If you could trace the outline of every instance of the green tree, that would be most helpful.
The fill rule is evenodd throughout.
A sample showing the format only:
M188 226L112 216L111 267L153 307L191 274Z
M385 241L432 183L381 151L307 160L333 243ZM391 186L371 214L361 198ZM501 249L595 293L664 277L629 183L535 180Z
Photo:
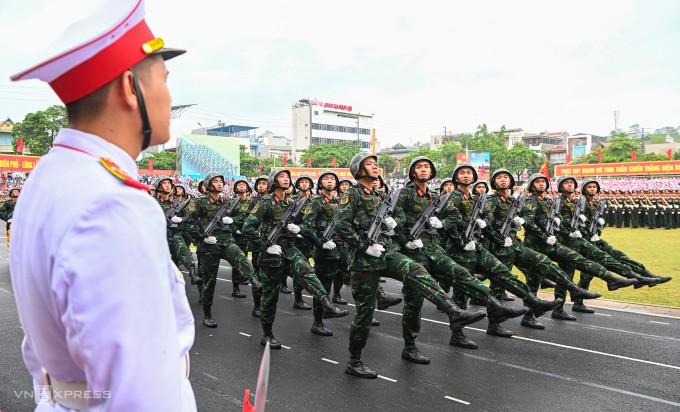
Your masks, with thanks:
M680 151L675 151L672 157L672 160L680 160Z
M167 152L162 152L154 153L141 159L138 163L138 167L141 169L147 169L149 159L153 160L153 166L154 170L175 170L176 166L176 152L165 151Z
M669 160L667 155L665 154L648 153L637 157L637 161L647 162L648 161L667 161Z
M538 171L543 160L541 156L522 143L516 143L511 149L507 151L505 158L505 168L515 175L516 179L519 180L521 174L527 169L530 171Z
M380 167L384 167L387 173L390 174L394 173L397 163L395 159L391 156L387 154L383 154L379 156L379 163Z
M309 148L304 150L300 160L301 165L307 165L307 159L312 158L312 167L331 168L333 158L336 158L336 167L341 168L347 168L353 156L360 152L362 150L353 142L343 142L336 144L318 144L310 146Z
M24 144L33 155L41 156L47 153L50 149L57 134L60 129L67 127L68 123L65 106L59 105L52 105L45 110L27 114L23 121L15 124L12 132L13 140L13 147L16 152L17 141L23 138Z
M625 137L614 137L609 140L609 145L603 149L603 163L609 163L628 162L632 161L631 154L634 150L640 151L642 139L633 139Z

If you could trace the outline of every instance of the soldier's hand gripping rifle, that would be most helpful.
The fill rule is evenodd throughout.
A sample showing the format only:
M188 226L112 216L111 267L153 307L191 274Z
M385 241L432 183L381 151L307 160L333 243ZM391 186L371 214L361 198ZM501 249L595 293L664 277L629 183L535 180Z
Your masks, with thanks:
M204 229L204 237L210 237L214 231L218 230L228 231L228 225L222 224L222 218L226 216L230 216L234 211L239 201L239 197L237 197L225 203L218 211L212 220Z
M586 205L586 200L585 196L581 196L577 202L571 219L570 226L571 232L575 232L585 225L579 218L584 213Z
M269 246L276 244L281 235L285 233L287 225L294 222L295 218L299 215L309 198L302 196L291 206L289 206L279 222L275 225L266 237L266 244Z
M367 232L367 239L370 245L376 244L380 236L380 235L389 231L384 224L385 219L391 216L395 208L401 190L394 190L390 196L386 196L382 201L376 212L375 216Z
M325 243L331 240L335 234L335 228L337 213L336 214L324 230L321 236L321 240L324 244Z
M470 220L464 234L464 241L466 244L477 239L481 233L481 229L477 223L477 220L481 217L484 210L487 198L486 192L482 192L479 196L476 201L474 207Z
M556 231L560 225L554 220L557 218L561 205L561 197L557 197L552 200L551 208L549 212L545 230L548 236L554 236Z
M410 229L408 238L411 241L418 239L426 228L430 228L429 221L430 217L437 216L445 208L452 194L450 191L446 193L436 197L429 205Z
M172 218L180 214L186 207L190 202L188 198L183 201L173 206L166 211L165 214L167 225L172 228L178 228L177 224L171 221Z
M517 225L514 220L518 215L521 211L524 203L525 203L527 196L525 193L522 193L514 200L509 209L506 217L500 229L499 233L501 238L505 239L509 236L511 231L519 231L521 228L521 226Z
M606 207L606 202L603 198L597 206L596 212L592 219L590 223L589 230L590 235L600 235L605 226L599 222L602 218L604 214Z

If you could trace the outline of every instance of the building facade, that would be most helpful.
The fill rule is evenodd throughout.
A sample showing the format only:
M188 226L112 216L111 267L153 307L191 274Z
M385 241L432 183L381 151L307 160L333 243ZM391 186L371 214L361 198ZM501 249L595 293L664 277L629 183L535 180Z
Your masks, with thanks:
M14 122L8 118L0 123L0 153L14 153L12 141L12 131L14 126Z

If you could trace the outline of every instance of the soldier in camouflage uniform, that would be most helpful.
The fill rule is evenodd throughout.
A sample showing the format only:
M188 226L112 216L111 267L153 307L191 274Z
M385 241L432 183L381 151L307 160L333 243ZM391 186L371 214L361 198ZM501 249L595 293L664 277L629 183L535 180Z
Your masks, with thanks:
M261 175L255 180L254 185L255 195L252 199L251 207L247 214L258 204L260 199L265 196L269 193L268 175ZM259 261L260 247L259 238L256 240L249 240L248 245L250 251L252 255L252 263L257 272L259 269ZM293 293L290 290L289 293Z
M508 215L509 209L516 200L512 198L512 190L515 185L514 177L507 169L499 169L493 172L491 180L491 186L495 191L487 200L490 217L490 224L483 230L491 244L491 253L511 270L513 265L517 265L527 278L536 277L527 284L538 284L543 276L552 279L565 290L570 290L572 300L577 298L590 299L600 297L599 294L586 291L580 288L557 266L552 263L548 257L525 246L517 237L517 233L525 222L519 215L513 217L511 229L507 237L502 237L500 231ZM522 326L538 329L545 329L543 325L537 322L533 312L527 312L521 322ZM492 287L499 297L502 292L502 288L498 288L494 282ZM566 297L566 293L554 296L563 301ZM553 313L562 306L563 302L554 309Z
M420 156L413 159L409 167L409 183L401 190L397 206L405 215L405 224L399 226L396 239L401 246L403 254L421 264L435 279L446 285L453 285L456 289L476 297L486 308L491 327L500 327L500 323L510 318L521 316L528 310L524 308L513 308L502 305L492 294L491 290L463 267L447 256L444 249L440 246L441 240L437 229L451 233L457 230L455 219L445 219L448 227L436 216L429 217L426 228L420 237L412 239L409 233L412 227L421 217L426 208L434 201L434 196L427 186L427 182L436 176L435 165L426 157ZM418 315L413 318L419 322L404 325L406 348L415 347L415 339L419 331L420 313L424 299L412 290L405 290L404 295L405 307L404 311L412 311ZM453 213L458 213L454 208ZM403 322L407 322L405 316Z
M20 188L12 188L9 192L9 200L4 201L0 207L0 219L6 222L6 244L9 252L10 236L10 232L12 220L13 211L19 196L20 192Z
M254 292L262 288L262 285L256 277L252 265L243 252L232 239L230 226L233 222L233 218L225 215L218 223L218 229L208 236L204 233L204 229L214 220L215 216L227 202L220 194L224 186L224 177L216 173L209 173L204 181L209 195L203 198L197 199L189 205L189 215L186 222L186 228L197 245L198 255L202 262L200 266L201 276L204 280L201 292L201 302L203 306L204 316L203 325L212 328L217 326L211 315L211 309L219 265L221 259L227 260L232 267L232 281L234 285L238 284L238 273L244 275L251 283Z
M189 276L191 280L191 284L196 284L202 281L198 273L196 265L193 260L193 256L184 239L182 227L183 219L180 215L170 217L168 222L167 235L168 244L172 259L175 264L183 266L185 270L189 271ZM179 203L170 196L174 191L174 184L170 178L165 178L158 181L155 188L157 194L156 198L160 205L164 213Z
M567 273L573 268L600 278L606 282L610 291L636 284L636 280L616 277L600 264L587 259L577 252L558 242L556 234L549 235L545 230L552 201L545 196L549 183L546 177L539 172L530 176L526 184L531 194L523 206L522 216L525 221L525 245L547 256L554 261ZM572 310L583 304L581 299L576 299ZM561 220L556 216L555 226L560 226ZM539 285L535 284L531 287L537 289ZM579 286L583 288L580 282Z
M276 244L268 245L266 239L270 232L282 219L289 207L293 207L294 203L286 193L291 183L290 171L283 169L274 169L269 174L268 181L271 193L261 198L257 205L252 209L243 227L243 234L250 240L260 240L261 250L259 258L260 274L264 283L264 287L260 312L260 319L263 329L263 338L259 341L264 346L268 341L272 349L280 349L281 345L273 334L273 325L275 318L278 299L283 277L291 274L294 279L298 278L303 288L323 305L323 317L330 318L347 316L348 312L333 305L327 295L326 290L319 280L309 262L295 246L297 235L301 230L299 226L293 223L287 224L285 233L277 240Z
M454 184L452 179L450 178L445 178L441 180L439 189L439 193L442 194L445 192L453 192L455 189L455 184Z
M349 286L349 265L352 259L350 250L346 249L343 254L343 259L340 263L341 265L334 278L333 283L333 295L332 302L338 304L344 305L348 303L341 295L341 290L344 284ZM352 181L347 178L342 178L338 180L337 191L338 200L344 192L352 185ZM347 248L345 244L342 245Z
M446 241L448 254L471 273L481 273L490 279L497 288L508 290L523 300L525 305L534 311L537 317L560 304L561 300L547 301L539 299L530 291L529 287L518 279L504 264L481 245L477 239L471 239L467 241L461 235L471 223L483 230L489 224L491 216L490 209L486 208L475 222L470 223L475 204L477 199L471 193L473 182L477 181L477 172L470 163L459 163L453 170L453 180L457 187L452 193L448 206L442 213L441 219L446 227L452 227L447 233ZM473 349L478 346L464 334L462 329L453 331L450 344L461 347ZM512 336L513 332L502 327L491 315L486 333L493 336L508 337ZM467 307L468 293L454 289L454 299L460 307ZM451 285L446 285L446 289Z
M241 232L243 224L252 206L253 199L250 195L253 191L245 179L237 179L233 185L234 197L239 199L232 217L233 221L231 226L233 238L238 247L242 250L247 258L248 248L248 242ZM246 277L240 274L235 272L234 281L233 297L244 298L247 296L240 291L240 284L248 285ZM256 308L259 308L259 298L253 295L255 306L254 304L253 315L255 316Z
M482 319L485 315L480 312L462 310L449 301L444 291L421 265L397 251L399 247L384 235L379 236L376 243L369 242L367 235L382 200L378 192L372 189L374 181L378 179L379 171L376 156L368 153L359 153L350 161L350 171L359 183L346 191L341 197L336 226L337 234L356 251L350 269L352 292L356 305L356 314L350 328L349 347L349 359L344 372L363 378L377 378L377 373L366 366L361 359L361 353L367 342L376 301L379 279L382 275L404 282L404 295L411 299L413 289L419 295L429 300L449 316L451 330ZM418 323L420 315L408 309L410 305L405 305L402 323L405 341L410 334L410 326ZM398 208L394 210L396 219L391 216L385 216L380 231L391 230L397 227L397 220L404 221L405 217ZM415 346L403 348L402 357L409 360L417 359L424 364L427 360Z

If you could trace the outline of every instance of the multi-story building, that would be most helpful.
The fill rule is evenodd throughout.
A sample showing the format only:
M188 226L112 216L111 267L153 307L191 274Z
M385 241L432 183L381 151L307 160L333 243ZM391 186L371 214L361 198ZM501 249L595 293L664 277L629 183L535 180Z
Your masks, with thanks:
M12 141L12 132L14 125L14 123L9 117L0 123L0 152L5 153L13 153L14 151Z
M253 126L231 125L226 125L226 123L218 122L217 126L205 127L192 130L192 134L238 138L240 146L245 146L248 150L251 156L256 157L261 156L260 140L258 137L256 132L258 127Z
M283 136L274 135L272 131L267 131L258 137L260 143L260 148L259 157L280 157L285 156L291 160L294 156L293 140Z
M310 99L302 99L292 105L292 138L296 150L303 150L315 144L335 144L345 142L359 142L363 150L371 150L373 119L373 114L367 114L354 111L352 106L348 105L331 103Z
M566 155L568 155L569 160L574 160L591 152L595 146L608 140L608 137L595 135L586 133L577 133L566 138Z
M531 149L539 153L553 149L560 146L565 146L566 139L570 135L565 131L563 132L545 132L538 134L528 133L524 133L521 139L522 143L529 147Z

